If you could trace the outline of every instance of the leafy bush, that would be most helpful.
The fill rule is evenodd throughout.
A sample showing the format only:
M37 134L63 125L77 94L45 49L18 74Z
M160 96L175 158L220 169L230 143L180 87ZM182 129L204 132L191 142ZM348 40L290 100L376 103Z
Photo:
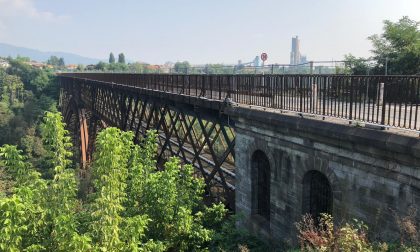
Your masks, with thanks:
M182 251L206 250L212 240L216 240L227 212L222 203L207 207L203 204L204 181L193 176L193 168L189 165L182 166L177 158L171 158L165 165L165 169L161 170L156 169L157 134L153 131L149 132L140 147L133 144L133 134L114 128L107 128L97 135L96 147L92 167L92 191L84 202L78 198L78 179L70 161L71 154L71 143L60 113L46 113L41 128L46 164L54 176L50 179L42 178L39 172L15 146L5 145L0 148L0 167L5 177L11 180L8 190L0 195L0 250L5 251Z
M276 251L260 239L250 234L247 230L243 229L239 229L235 227L235 223L238 217L239 216L231 216L223 222L215 229L217 230L214 236L209 245L210 251L236 251L240 252L253 251Z
M414 209L411 209L408 215L403 217L396 216L396 220L401 232L400 244L389 244L379 241L370 242L368 239L368 227L362 222L355 220L351 223L346 223L334 228L333 219L329 214L322 214L317 223L310 215L304 215L299 223L296 224L301 251L323 251L334 252L339 251L348 252L357 251L364 252L375 251L379 252L392 251L415 252L420 251L419 236L416 223Z
M373 249L367 238L367 226L356 220L351 224L347 223L340 227L334 228L333 220L332 216L323 213L316 224L315 221L310 215L304 215L301 221L296 224L300 246L302 251L367 251L373 251Z

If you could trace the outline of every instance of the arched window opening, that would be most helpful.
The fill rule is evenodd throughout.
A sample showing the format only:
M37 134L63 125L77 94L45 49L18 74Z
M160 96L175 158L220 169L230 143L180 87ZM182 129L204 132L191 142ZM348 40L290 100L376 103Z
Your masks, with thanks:
M322 213L332 214L333 198L331 186L326 176L320 172L312 170L306 173L303 180L303 213L305 214L309 213L317 221L321 214Z
M268 220L270 219L270 168L269 161L266 155L262 151L258 150L253 153L252 159L253 181L253 187L254 203L255 213L263 217Z

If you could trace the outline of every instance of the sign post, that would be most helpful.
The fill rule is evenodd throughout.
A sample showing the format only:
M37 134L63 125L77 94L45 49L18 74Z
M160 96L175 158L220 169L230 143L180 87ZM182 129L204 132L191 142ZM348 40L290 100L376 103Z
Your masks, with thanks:
M261 59L263 63L263 67L264 67L265 61L266 61L268 57L267 52L266 54L265 52L261 54Z

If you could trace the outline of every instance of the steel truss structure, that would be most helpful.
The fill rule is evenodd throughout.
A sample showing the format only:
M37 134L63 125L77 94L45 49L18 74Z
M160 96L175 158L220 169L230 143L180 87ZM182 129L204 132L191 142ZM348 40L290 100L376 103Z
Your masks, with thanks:
M258 75L254 74L238 75L161 74L95 73L65 73L60 76L76 77L121 84L139 88L163 91L181 95L200 97L222 101L228 98L237 104L258 106L278 110L317 115L324 117L338 118L347 121L363 122L385 127L391 127L420 132L420 76L370 76L348 75L282 75L276 74Z
M172 156L177 156L185 163L191 164L196 170L196 175L202 177L206 184L206 191L212 200L225 202L230 208L234 209L234 182L235 178L234 159L234 150L235 136L232 123L220 110L222 103L216 104L219 109L215 109L214 103L210 107L199 106L190 100L186 102L169 96L163 97L160 92L105 82L70 77L60 76L61 93L60 98L61 109L68 128L73 135L74 146L77 146L76 154L80 159L80 164L85 172L91 160L96 134L102 129L109 126L117 127L126 131L133 131L135 135L134 142L139 143L147 130L154 129L158 132L159 150L157 154L158 164L162 165L165 160Z

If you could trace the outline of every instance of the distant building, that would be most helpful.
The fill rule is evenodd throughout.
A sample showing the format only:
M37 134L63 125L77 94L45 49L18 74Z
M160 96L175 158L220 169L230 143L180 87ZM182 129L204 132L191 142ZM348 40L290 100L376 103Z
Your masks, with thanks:
M10 65L8 61L4 59L0 59L0 68L8 68Z
M295 65L300 63L300 56L301 58L300 51L300 41L298 38L298 36L292 38L292 49L290 55L290 63L291 65Z
M54 66L50 65L40 62L35 61L31 60L33 61L25 62L29 65L35 68L41 69L50 68L54 68L52 67Z
M88 65L85 67L85 70L91 71L96 69L96 65L92 64Z
M307 58L306 56L302 56L300 50L300 41L298 37L298 36L292 38L292 49L290 55L290 64L293 65L303 64L308 62Z
M172 62L169 61L165 62L166 63L162 66L165 68L173 68L175 64Z
M167 61L166 63L161 66L160 71L163 73L171 73L172 69L173 68L175 64L173 62Z
M159 71L161 67L158 65L146 65L146 69L152 71Z
M74 64L70 64L66 66L66 69L69 70L76 70L78 67L78 65Z
M308 63L307 57L305 56L301 56L300 59L300 64L303 64Z
M258 56L256 56L253 62L253 66L256 67L260 66L260 57Z

